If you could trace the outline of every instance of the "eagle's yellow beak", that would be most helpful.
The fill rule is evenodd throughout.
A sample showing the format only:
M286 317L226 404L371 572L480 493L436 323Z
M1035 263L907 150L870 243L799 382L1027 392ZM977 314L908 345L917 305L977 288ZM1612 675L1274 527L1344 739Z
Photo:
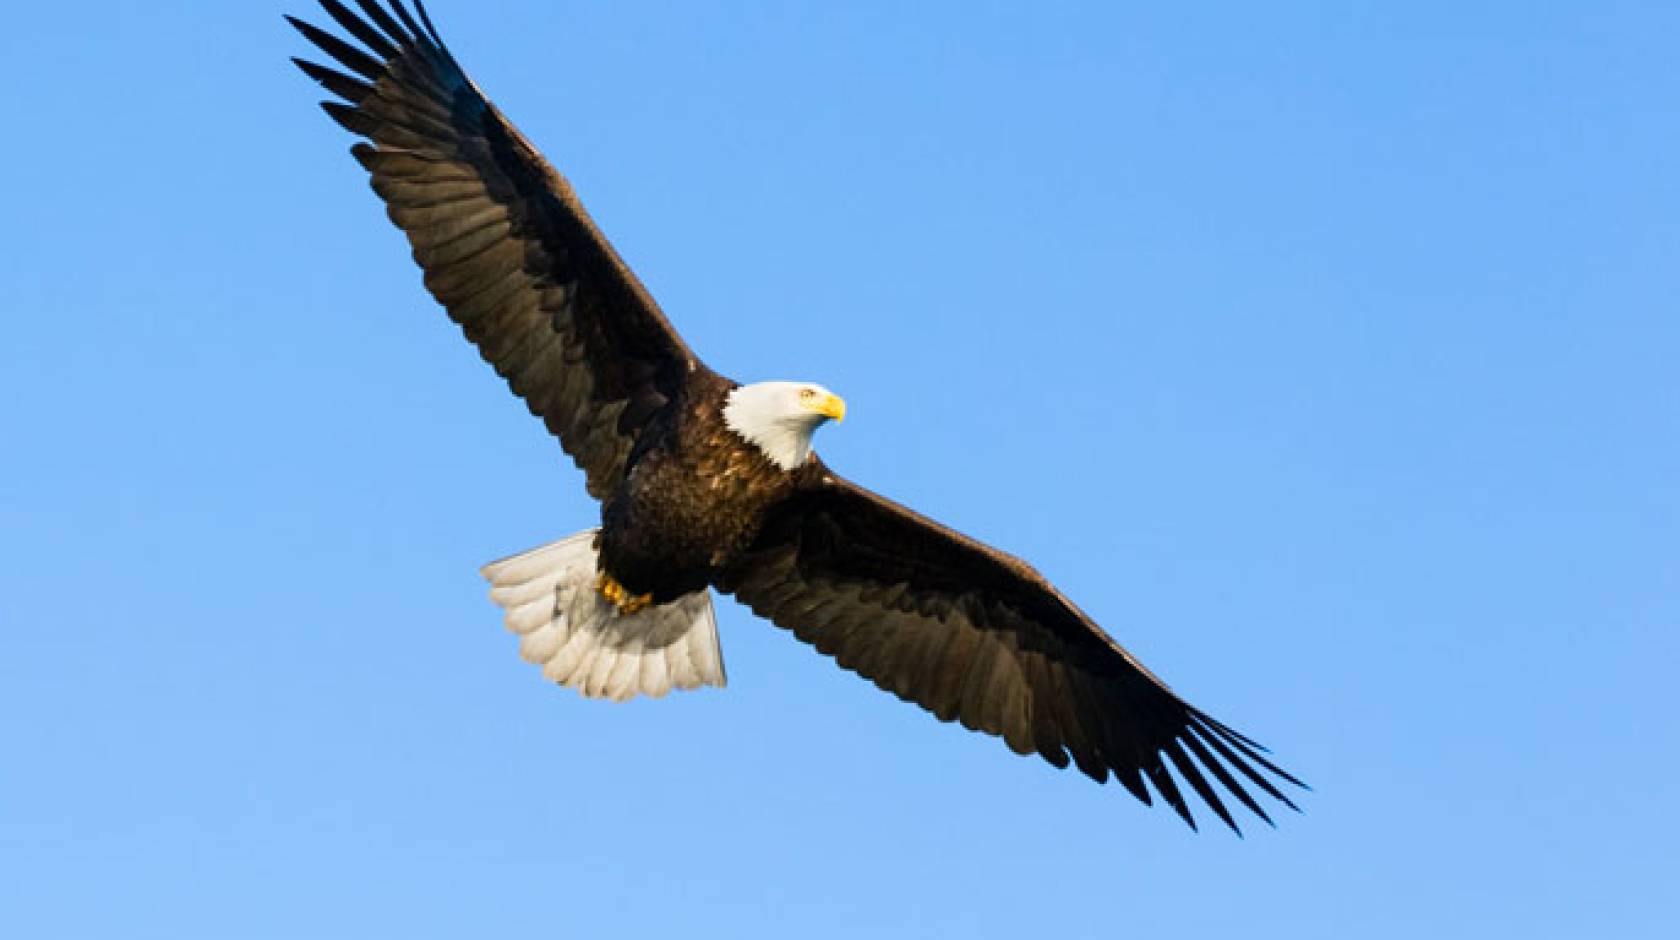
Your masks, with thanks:
M813 405L813 410L838 422L843 422L846 412L846 405L843 399L836 395L829 393L821 400Z

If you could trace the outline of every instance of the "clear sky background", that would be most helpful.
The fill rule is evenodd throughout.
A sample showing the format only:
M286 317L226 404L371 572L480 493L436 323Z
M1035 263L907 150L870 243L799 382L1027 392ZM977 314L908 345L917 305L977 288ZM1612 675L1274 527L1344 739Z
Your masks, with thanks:
M306 50L280 13L326 18L304 2L94 2L10 8L0 48L8 67L0 361L0 931L13 937L1111 937L1672 937L1680 600L1680 80L1675 3L788 4L435 2L433 16L470 72L563 171L699 353L738 379L812 378L848 397L852 418L817 441L841 472L1029 559L1192 701L1265 742L1316 789L1275 829L1191 834L1170 814L932 719L876 690L726 599L719 606L731 686L620 706L583 701L520 662L475 571L480 563L595 524L579 474L437 310L313 88L285 59Z

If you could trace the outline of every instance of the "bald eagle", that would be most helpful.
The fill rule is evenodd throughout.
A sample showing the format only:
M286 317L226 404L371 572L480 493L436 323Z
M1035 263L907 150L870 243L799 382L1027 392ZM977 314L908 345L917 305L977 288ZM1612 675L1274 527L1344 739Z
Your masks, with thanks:
M590 219L569 185L467 77L419 2L356 0L362 16L337 0L320 3L354 43L292 17L287 20L340 67L292 60L335 98L322 104L332 119L362 139L350 149L410 244L429 291L586 475L587 491L602 503L599 527L483 568L523 655L555 682L615 700L725 682L709 590L727 593L852 671L947 722L1001 737L1011 750L1066 768L1070 762L1099 783L1111 776L1147 805L1155 792L1194 829L1196 823L1180 780L1235 831L1223 793L1271 823L1254 790L1295 809L1282 787L1303 785L1264 756L1265 748L1182 700L1030 566L838 476L811 451L814 431L846 414L840 397L809 381L738 384L701 363Z

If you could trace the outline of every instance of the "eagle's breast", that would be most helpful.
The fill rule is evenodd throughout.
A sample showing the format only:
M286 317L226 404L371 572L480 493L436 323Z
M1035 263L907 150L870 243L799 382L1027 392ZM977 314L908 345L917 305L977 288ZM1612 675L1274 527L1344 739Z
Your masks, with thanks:
M798 475L781 470L722 421L722 407L727 388L698 395L663 429L659 439L635 460L618 492L603 508L602 567L634 592L653 593L657 602L699 589L747 547L756 536L768 510L788 496L797 485Z

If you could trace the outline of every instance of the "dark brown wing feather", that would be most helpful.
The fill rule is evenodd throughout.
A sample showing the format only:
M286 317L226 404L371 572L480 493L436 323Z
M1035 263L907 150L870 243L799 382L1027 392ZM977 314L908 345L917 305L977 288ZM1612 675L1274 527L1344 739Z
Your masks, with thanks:
M295 59L300 68L340 99L322 105L339 124L371 141L351 148L396 223L407 235L431 293L587 474L589 492L600 498L612 491L643 423L680 392L690 373L703 367L671 327L649 295L597 230L567 183L477 89L438 38L421 6L419 24L401 1L357 0L363 17L336 0L321 0L327 14L361 44L357 46L291 17L287 19L346 72Z
M1234 830L1238 827L1219 794L1229 794L1270 823L1250 787L1295 808L1278 783L1302 785L1261 754L1264 748L1182 701L1028 565L824 471L814 484L774 510L753 547L726 572L721 584L753 609L881 687L947 721L999 736L1018 754L1037 753L1059 768L1072 762L1099 783L1112 775L1147 805L1152 800L1144 779L1194 828L1194 817L1169 767Z

